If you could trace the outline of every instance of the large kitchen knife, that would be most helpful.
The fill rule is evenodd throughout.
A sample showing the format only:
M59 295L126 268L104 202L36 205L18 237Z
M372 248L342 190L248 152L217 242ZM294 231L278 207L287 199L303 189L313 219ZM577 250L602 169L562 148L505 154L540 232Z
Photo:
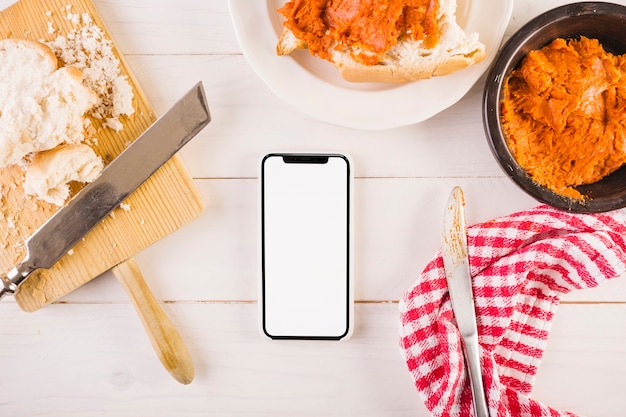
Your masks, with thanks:
M200 81L166 113L153 124L104 169L100 176L93 182L84 187L68 204L60 209L51 217L25 242L26 254L22 261L8 272L0 275L3 286L0 287L0 298L8 294L15 294L21 285L33 271L41 268L46 269L51 267L103 219L210 122L210 114L202 84Z
M478 337L477 325L471 276L469 264L464 206L465 202L463 192L460 187L455 187L449 197L444 216L444 226L442 240L442 254L450 298L454 314L463 342L463 350L467 366L474 405L474 416L479 417L488 417L489 413L483 384Z

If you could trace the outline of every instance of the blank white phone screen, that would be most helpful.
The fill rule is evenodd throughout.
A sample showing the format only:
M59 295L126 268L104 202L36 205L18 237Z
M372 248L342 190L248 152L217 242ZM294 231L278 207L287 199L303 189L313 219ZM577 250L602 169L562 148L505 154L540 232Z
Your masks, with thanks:
M271 338L317 338L340 339L348 333L349 329L349 186L350 167L347 159L340 155L269 155L264 159L262 171L262 264L263 331Z

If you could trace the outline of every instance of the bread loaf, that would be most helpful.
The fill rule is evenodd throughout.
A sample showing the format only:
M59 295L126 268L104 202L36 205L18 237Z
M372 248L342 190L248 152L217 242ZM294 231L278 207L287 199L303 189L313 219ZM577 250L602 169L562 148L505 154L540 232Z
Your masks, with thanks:
M42 43L24 40L6 39L0 41L0 119L0 167L20 163L27 155L56 147L63 142L73 144L82 142L84 138L84 113L98 101L97 97L81 83L82 75L80 70L69 66L58 68L58 61L51 49Z
M284 28L277 45L277 55L287 55L298 49L308 49L314 55L330 61L339 69L343 78L353 82L401 82L446 75L481 61L485 58L485 46L480 42L476 33L466 34L456 21L456 0L426 0L412 3L402 0L371 1L359 0L334 1L330 0L301 0L288 2L278 11L285 17Z

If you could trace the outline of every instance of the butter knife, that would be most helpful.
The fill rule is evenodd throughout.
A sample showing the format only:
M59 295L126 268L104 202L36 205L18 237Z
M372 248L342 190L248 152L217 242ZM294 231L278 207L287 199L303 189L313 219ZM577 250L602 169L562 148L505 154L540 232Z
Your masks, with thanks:
M483 384L476 316L469 263L464 208L465 203L462 189L457 186L452 191L449 197L445 211L442 241L442 253L445 273L453 311L463 342L463 349L470 381L475 417L488 417L489 413Z
M210 122L210 114L202 84L200 81L166 113L162 116L110 163L106 167L97 179L83 188L78 194L52 216L25 242L26 254L21 262L5 274L0 274L0 299L8 294L15 294L23 282L36 270L50 268L93 228Z

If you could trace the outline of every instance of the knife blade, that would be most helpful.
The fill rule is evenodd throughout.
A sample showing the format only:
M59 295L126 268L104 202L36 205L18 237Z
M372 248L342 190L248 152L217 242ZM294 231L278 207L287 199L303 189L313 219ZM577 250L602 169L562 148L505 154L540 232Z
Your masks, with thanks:
M473 400L474 412L475 417L489 417L488 408L483 384L475 307L469 262L464 207L465 203L462 189L458 186L453 188L448 200L444 215L444 224L442 240L442 254L450 298L457 325L463 341L463 351L467 366Z
M203 86L200 81L130 145L105 167L100 176L93 182L87 185L63 207L52 216L25 242L26 254L20 263L5 274L1 275L0 299L8 294L14 295L22 284L36 269L49 269L92 229L209 123L211 119Z

